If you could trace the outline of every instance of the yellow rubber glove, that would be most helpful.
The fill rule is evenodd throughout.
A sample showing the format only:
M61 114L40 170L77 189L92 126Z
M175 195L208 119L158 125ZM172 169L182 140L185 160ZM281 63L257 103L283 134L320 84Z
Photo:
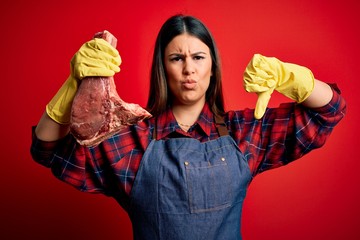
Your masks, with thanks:
M71 75L70 75L61 87L56 94L46 106L46 111L49 117L53 119L55 121L61 124L69 124L70 122L70 117L72 102L74 98L78 88L78 80L76 79Z
M256 119L260 119L264 114L273 91L275 90L292 99L299 103L303 102L311 93L314 87L314 77L312 73L308 68L294 64L283 62L273 57L266 57L259 54L255 54L247 66L244 73L244 86L246 91L257 93L258 97L254 115Z
M66 124L70 123L70 117L72 102L78 89L79 81L85 77L97 76L108 77L114 76L114 74L120 71L121 58L117 50L104 40L102 39L96 38L82 45L78 52L74 55L71 61L71 74L56 94L46 106L46 111L50 118L61 124Z
M117 50L113 47L106 40L99 38L94 38L94 39L84 44L74 56L71 61L72 69L73 76L78 79L81 79L85 77L92 77L96 76L107 77L112 76L116 73L120 71L121 58Z

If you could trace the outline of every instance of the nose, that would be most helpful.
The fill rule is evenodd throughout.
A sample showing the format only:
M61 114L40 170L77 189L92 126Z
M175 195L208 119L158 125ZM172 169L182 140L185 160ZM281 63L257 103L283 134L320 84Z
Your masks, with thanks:
M186 75L189 75L194 73L195 72L195 68L194 63L190 60L186 59L188 60L184 61L183 73Z

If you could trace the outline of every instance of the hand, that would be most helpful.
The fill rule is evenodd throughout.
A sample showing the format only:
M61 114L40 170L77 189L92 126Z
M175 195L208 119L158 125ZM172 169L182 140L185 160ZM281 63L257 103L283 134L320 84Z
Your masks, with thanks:
M121 59L117 50L115 49L117 40L112 34L107 31L96 34L94 39L84 44L73 57L71 61L71 74L56 94L47 105L46 108L47 115L56 122L60 124L66 124L70 123L70 117L72 102L78 89L79 81L85 77L96 76L109 77L120 71L119 65L121 64ZM96 38L100 36L105 39Z
M294 64L282 62L276 58L272 57L266 57L259 54L255 54L247 66L244 73L244 86L246 91L257 93L258 97L254 115L256 119L260 119L264 114L273 91L275 90L292 99L299 103L303 102L311 93L314 87L314 78L312 72L305 67Z
M95 34L94 39L93 39L82 45L78 52L74 55L71 61L71 67L73 76L78 79L81 79L85 77L95 77L93 76L109 77L114 76L114 74L120 71L121 58L117 50L115 49L117 41L115 37L107 31L106 31Z

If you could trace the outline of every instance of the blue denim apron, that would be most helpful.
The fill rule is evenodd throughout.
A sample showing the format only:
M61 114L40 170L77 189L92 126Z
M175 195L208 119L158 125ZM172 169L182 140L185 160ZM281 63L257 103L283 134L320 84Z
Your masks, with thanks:
M228 136L221 136L217 139L202 143L195 139L187 138L175 138L167 140L152 140L145 153L138 171L131 193L129 215L133 225L134 239L149 240L165 239L170 240L201 240L216 240L220 239L229 240L241 239L240 229L242 206L248 185L251 179L251 174L245 158L232 138Z

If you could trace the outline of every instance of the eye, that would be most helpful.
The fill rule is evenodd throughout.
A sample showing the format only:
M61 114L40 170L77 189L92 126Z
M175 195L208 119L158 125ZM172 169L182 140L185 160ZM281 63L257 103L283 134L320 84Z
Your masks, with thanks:
M194 56L194 59L197 60L201 60L205 58L206 57L199 55Z
M175 62L182 61L182 57L180 56L176 56L171 58L170 59L171 62Z

